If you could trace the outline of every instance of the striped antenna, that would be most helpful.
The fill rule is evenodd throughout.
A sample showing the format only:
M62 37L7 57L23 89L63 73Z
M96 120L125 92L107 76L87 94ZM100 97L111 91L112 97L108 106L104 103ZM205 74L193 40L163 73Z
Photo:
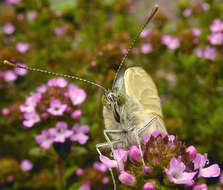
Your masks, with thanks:
M155 4L148 18L145 23L144 23L136 36L133 40L130 46L127 51L127 52L123 57L120 64L115 76L112 87L113 90L114 86L114 85L117 79L118 73L119 75L120 70L124 63L129 53L133 48L134 47L137 40L139 39L140 35L145 28L153 18L156 14L159 8L159 5L157 4Z
M80 78L72 75L68 75L59 73L52 72L45 70L29 67L16 64L10 62L6 60L4 60L3 63L4 64L15 67L31 71L34 71L48 74L49 75L59 76L62 77L66 78L79 80L86 83L96 86L102 89L106 92L107 92L107 89L100 85L96 83L89 81L85 79Z

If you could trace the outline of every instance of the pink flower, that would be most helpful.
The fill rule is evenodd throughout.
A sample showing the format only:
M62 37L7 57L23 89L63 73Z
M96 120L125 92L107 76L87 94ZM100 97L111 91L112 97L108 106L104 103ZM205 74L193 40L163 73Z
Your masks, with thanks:
M119 149L115 149L114 152L114 158L118 163L119 168L120 170L124 170L124 162L128 161L127 160L128 155L128 151L123 150L125 149L117 148Z
M14 25L10 22L6 22L3 26L3 31L7 34L9 35L14 33L15 29Z
M35 11L29 11L28 13L28 17L30 20L34 20L35 19L37 15Z
M76 175L79 176L83 175L84 172L82 168L78 168L75 172Z
M183 15L185 17L189 17L192 13L192 9L188 8L184 10Z
M152 51L152 45L148 43L145 43L141 45L141 52L144 54L151 53Z
M191 184L193 181L193 179L197 172L185 172L186 167L185 164L178 159L174 158L172 158L170 162L170 167L169 169L165 168L165 170L164 170L168 177L169 181L175 184Z
M56 127L54 128L50 128L48 131L51 136L54 137L53 141L56 142L64 143L67 137L68 139L73 133L73 131L68 129L67 130L68 126L67 123L62 121L60 121L56 123Z
M63 35L66 31L66 26L61 26L63 27L57 27L54 29L54 33L58 36Z
M202 7L204 11L208 11L210 9L210 5L209 4L205 2L206 3L202 3Z
M74 119L79 119L81 117L82 113L82 111L78 109L79 110L76 110L73 112L71 117Z
M217 50L216 49L209 46L206 46L203 52L203 57L209 60L215 60L215 59L217 55Z
M91 61L91 63L90 63L92 67L95 67L96 65L96 61Z
M214 21L210 26L211 33L212 32L219 32L223 31L223 21L219 19L215 19Z
M193 35L196 36L200 36L201 34L201 30L198 28L192 28L191 30Z
M45 93L47 89L47 86L44 84L41 85L37 87L37 92L43 94L41 93Z
M105 185L109 183L109 178L108 177L104 177L102 180L102 184L104 184Z
M16 4L20 3L21 0L6 0L6 3L9 4Z
M27 70L25 69L20 68L16 67L15 66L14 70L17 75L23 76L27 74ZM17 63L16 64L16 65L23 66L25 67L26 65L27 64Z
M87 184L83 184L78 190L91 190L91 188L90 183L85 183Z
M187 153L189 153L190 160L194 160L196 158L197 152L196 148L193 146L189 146L186 150Z
M193 190L208 190L208 186L205 184L199 184L195 186L194 185Z
M143 189L144 190L155 190L155 186L154 182L148 182L144 184Z
M216 164L214 164L206 168L204 168L209 162L209 160L207 158L207 154L201 155L202 154L197 154L195 159L193 160L194 166L194 170L197 170L198 168L199 172L198 177L203 177L207 178L212 177L218 177L220 174L220 169L218 165Z
M10 112L11 111L7 108L3 108L1 112L3 114L1 115L5 115L4 116L9 114Z
M212 34L208 36L208 39L212 45L222 45L223 43L223 34L219 32L217 33L210 33Z
M70 137L71 142L72 141L76 141L80 143L81 144L85 144L89 138L86 134L87 132L88 134L89 128L87 125L79 126L79 124L75 124L72 128L73 133Z
M136 184L136 180L134 176L124 171L121 171L119 176L119 180L122 181L120 182L128 186L134 186Z
M220 183L223 184L223 173L222 173L219 179Z
M116 161L114 160L112 160L105 156L101 155L99 157L101 162L108 168L117 168L118 166Z
M140 36L141 38L145 38L146 37L151 33L151 29L145 29L141 32Z
M33 166L31 162L28 160L22 160L21 164L20 165L21 168L24 172L29 171L31 170Z
M57 78L51 79L48 81L48 86L51 87L59 87L63 88L67 86L68 83L67 82L65 79L60 77L61 78Z
M24 116L25 120L23 121L23 125L28 128L32 127L32 126L40 121L40 119L39 115L35 112L27 112L23 114L25 115Z
M85 91L77 86L73 84L69 84L68 89L68 93L71 100L74 106L75 105L79 105L86 99L86 95L87 96Z
M199 58L202 58L204 53L203 49L199 48L195 50L195 52Z
M29 47L29 43L21 42L19 42L16 44L16 48L18 52L22 53L26 53L28 51Z
M56 99L52 98L50 104L50 108L47 109L48 112L53 115L58 116L62 116L67 107L67 104L62 104L60 100L58 99Z
M140 153L140 152L137 146L131 146L130 151L129 149L129 154L130 160L138 162L141 162L141 158L142 160Z
M93 167L95 169L102 172L106 172L107 170L107 169L106 165L100 162L94 162Z
M180 42L178 38L174 37L173 37L170 35L163 35L162 38L162 43L168 47L169 49L174 50L178 48L179 48L180 44Z
M33 93L32 95L26 98L25 104L21 105L20 106L20 111L23 112L34 112L35 110L35 108L37 104L40 100L41 98L41 94L39 93Z
M17 76L15 72L10 70L6 70L4 73L4 77L3 75L5 81L8 82L12 82L16 80L17 78Z
M44 149L49 149L52 144L53 144L54 140L54 138L50 135L49 131L45 130L43 130L41 134L36 136L35 139L38 144Z

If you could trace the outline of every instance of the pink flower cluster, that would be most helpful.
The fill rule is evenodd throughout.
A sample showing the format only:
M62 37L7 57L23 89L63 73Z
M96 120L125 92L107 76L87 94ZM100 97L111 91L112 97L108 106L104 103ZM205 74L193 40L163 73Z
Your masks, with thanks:
M89 136L87 136L88 130L89 132L89 127L86 125L81 126L78 124L73 125L72 129L69 129L67 123L63 121L58 121L60 122L57 122L55 127L54 128L50 128L47 130L43 130L41 134L37 135L35 138L37 143L44 149L49 149L52 144L55 143L63 143L67 140L75 141L79 143L80 144L85 144L89 138Z
M213 47L207 45L205 48L200 48L195 50L196 53L199 58L203 58L209 60L215 60L217 55L217 49Z
M219 19L215 19L211 25L210 24L210 29L211 33L208 37L209 42L213 45L222 45L223 43L223 21Z
M62 78L53 79L49 80L47 84L43 84L37 88L37 92L33 93L28 97L26 99L24 104L20 105L20 111L24 113L24 117L23 126L28 128L33 127L36 123L40 123L41 119L46 119L51 116L55 117L61 117L65 114L69 114L73 119L77 119L81 117L82 112L78 109L74 109L79 105L82 104L86 97L86 92L82 89L72 83L68 84L66 80Z
M119 179L122 184L129 186L136 186L138 177L146 176L147 182L143 185L143 190L151 189L152 190L157 186L158 190L159 184L165 183L160 181L156 182L152 179L162 179L166 178L171 183L177 185L181 184L197 189L202 185L198 184L198 179L203 178L218 177L220 174L220 169L218 164L209 165L209 161L206 154L199 154L194 146L185 147L175 136L171 135L169 136L163 133L156 131L149 137L147 135L145 138L145 144L143 144L143 157L145 161L146 166L137 168L138 165L142 166L142 159L139 150L137 146L133 146L128 150L124 150L120 148L114 150L114 161L105 156L100 155L100 159L103 164L108 168L115 168L119 169ZM159 176L156 171L158 167L163 171L163 177ZM151 176L150 180L147 179Z
M167 46L168 49L174 50L180 47L180 40L176 37L170 36L172 35L166 35L166 34L162 36L162 43Z

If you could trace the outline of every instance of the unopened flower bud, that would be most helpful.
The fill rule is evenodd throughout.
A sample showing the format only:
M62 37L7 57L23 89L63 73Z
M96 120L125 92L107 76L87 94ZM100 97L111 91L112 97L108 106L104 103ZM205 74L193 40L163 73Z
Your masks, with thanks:
M193 160L194 160L197 154L197 151L195 147L191 145L192 146L189 146L186 150L186 152L190 153L189 154L190 159Z
M120 182L128 186L134 186L136 182L136 180L134 176L124 171L121 171L119 176L119 180L122 181Z
M141 162L141 158L142 160L140 153L140 152L137 146L132 146L129 151L129 154L130 158L132 161Z
M144 184L143 189L144 190L155 190L155 186L154 182L148 182Z

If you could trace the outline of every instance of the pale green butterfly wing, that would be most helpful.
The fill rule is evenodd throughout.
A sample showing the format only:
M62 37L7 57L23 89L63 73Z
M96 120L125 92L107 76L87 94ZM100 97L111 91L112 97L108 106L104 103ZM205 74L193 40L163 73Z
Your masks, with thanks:
M124 77L125 91L128 96L133 98L143 107L143 111L142 115L145 115L145 113L148 115L148 119L150 119L154 116L158 116L161 120L163 126L159 126L159 130L165 132L166 132L166 130L164 124L162 120L163 115L162 112L160 100L156 86L152 79L146 71L140 67L131 67L125 71ZM150 132L154 131L156 126L155 125L151 131ZM142 120L146 120L144 116L142 116Z

